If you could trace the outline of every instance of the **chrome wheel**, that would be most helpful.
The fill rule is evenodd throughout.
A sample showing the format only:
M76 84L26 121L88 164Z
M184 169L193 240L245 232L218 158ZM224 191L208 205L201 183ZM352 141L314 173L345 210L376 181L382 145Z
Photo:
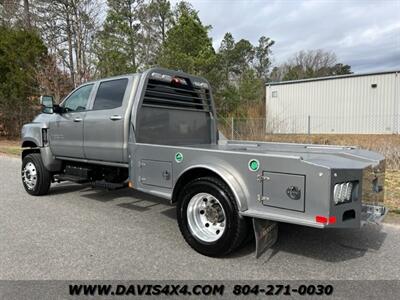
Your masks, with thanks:
M35 166L32 162L28 162L25 166L22 171L22 177L23 181L28 189L30 190L34 190L35 186L36 188L37 180L37 170Z
M198 193L191 198L188 204L187 211L187 216L188 226L191 233L195 238L203 242L210 243L214 242L221 238L226 228L226 219L225 212L219 200L210 194L206 193Z

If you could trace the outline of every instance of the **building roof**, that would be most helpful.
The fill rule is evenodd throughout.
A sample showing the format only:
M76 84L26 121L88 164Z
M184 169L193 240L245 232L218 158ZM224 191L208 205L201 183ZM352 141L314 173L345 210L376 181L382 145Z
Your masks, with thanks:
M339 75L322 77L310 78L306 79L292 80L284 81L270 82L266 83L266 86L279 85L308 82L325 80L340 79L352 77L357 77L375 75L379 75L395 73L400 73L400 70L392 70L390 71L383 71L377 72L363 73L353 74Z

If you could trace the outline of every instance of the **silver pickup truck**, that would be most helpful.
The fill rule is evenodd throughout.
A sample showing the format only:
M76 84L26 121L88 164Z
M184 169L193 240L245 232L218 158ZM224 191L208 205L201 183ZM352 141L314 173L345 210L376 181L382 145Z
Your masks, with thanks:
M178 224L184 238L190 246L200 253L210 256L226 255L239 247L255 232L257 257L277 240L277 222L284 222L319 228L355 228L366 222L380 222L388 211L382 205L385 168L384 157L380 154L352 147L226 140L218 130L216 113L209 83L205 79L180 72L157 68L138 74L125 75L85 83L70 93L61 104L55 105L51 96L42 96L43 113L22 128L22 183L30 195L46 195L51 184L63 181L88 182L111 189L126 185L137 190L164 198L176 204Z

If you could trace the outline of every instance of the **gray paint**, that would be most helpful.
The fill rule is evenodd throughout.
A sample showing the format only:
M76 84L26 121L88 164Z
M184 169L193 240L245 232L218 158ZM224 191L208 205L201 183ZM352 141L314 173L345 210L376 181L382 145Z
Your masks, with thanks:
M117 129L107 126L110 122L109 118L115 111L106 111L96 112L90 111L99 82L96 82L86 112L82 112L84 128L86 115L94 114L88 117L89 127L85 137L85 129L73 128L76 124L60 121L72 117L67 114L59 115L40 115L33 123L25 125L22 132L22 141L41 141L41 128L49 127L50 139L50 147L43 147L42 153L48 165L57 164L57 160L72 161L121 167L129 167L130 179L135 189L173 201L172 195L180 178L197 169L206 169L220 176L232 190L240 212L244 216L298 224L320 228L329 227L358 227L361 223L361 196L353 202L337 205L333 204L333 190L334 184L346 181L358 181L358 195L372 188L371 180L362 181L366 178L365 169L378 174L385 173L377 170L385 160L380 154L352 147L242 141L218 140L217 123L214 102L206 122L202 120L199 113L192 114L185 111L174 111L166 109L157 117L142 109L143 96L149 75L154 72L181 76L206 83L206 80L178 72L162 69L152 69L140 74L128 75L113 78L129 78L128 88L125 94L122 109L117 112L122 114L121 131L116 140L113 134ZM289 186L298 186L302 192L299 200L288 199L286 191ZM337 217L337 223L328 225L315 222L316 215ZM256 172L250 170L248 164L251 159L257 159L262 167ZM356 214L354 219L342 221L344 213L353 209ZM275 180L277 184L269 184L259 178L268 175ZM156 141L148 136L157 133L157 129L161 133L158 138L165 136L165 140ZM183 142L178 137L182 134L193 134L193 138ZM177 152L183 153L183 160L178 162L174 159ZM262 197L268 197L272 200L270 204ZM79 145L79 135L83 139ZM146 134L140 139L141 132ZM194 124L203 124L197 128ZM63 137L57 139L57 134Z

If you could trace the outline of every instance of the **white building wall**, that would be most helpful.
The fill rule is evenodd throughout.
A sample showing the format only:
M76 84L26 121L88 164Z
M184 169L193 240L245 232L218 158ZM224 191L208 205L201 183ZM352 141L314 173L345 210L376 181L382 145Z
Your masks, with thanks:
M369 133L384 134L399 133L400 118L399 114L400 104L400 73L389 73L333 78L325 80L315 80L266 85L267 131L275 133L308 133L309 129L311 133L341 133L345 134L358 133ZM377 88L372 88L371 84L376 84Z

